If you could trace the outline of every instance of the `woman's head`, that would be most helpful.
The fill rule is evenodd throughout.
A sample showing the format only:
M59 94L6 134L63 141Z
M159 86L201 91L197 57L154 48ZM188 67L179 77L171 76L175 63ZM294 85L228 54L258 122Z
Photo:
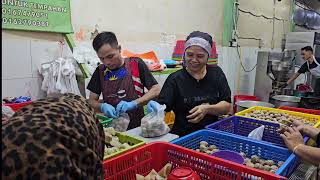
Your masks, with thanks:
M67 94L59 98L49 98L35 101L31 104L21 109L12 116L5 125L2 126L2 178L5 179L98 179L103 179L103 170L102 165L104 153L104 133L101 125L95 117L94 110L83 97L71 94Z
M112 70L112 69L116 69L120 67L123 63L123 60L121 56L121 47L118 43L117 39L114 33L112 32L100 32L94 39L92 44L98 56L102 63Z
M209 58L211 54L212 46L212 42L213 44L212 38L209 34L202 32L198 31L194 31L187 37L185 45L184 58L185 64L188 69L195 71L202 69L206 65Z

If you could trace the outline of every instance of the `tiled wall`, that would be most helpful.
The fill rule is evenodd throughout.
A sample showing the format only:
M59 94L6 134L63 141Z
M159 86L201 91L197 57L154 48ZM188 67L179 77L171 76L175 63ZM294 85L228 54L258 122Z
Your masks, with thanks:
M59 56L60 52L59 42L39 40L24 38L19 39L13 38L2 39L2 98L9 96L20 96L24 95L31 96L32 99L38 99L44 97L46 93L41 90L42 76L38 73L38 69L41 63L48 62ZM65 55L71 52L65 44L63 54Z

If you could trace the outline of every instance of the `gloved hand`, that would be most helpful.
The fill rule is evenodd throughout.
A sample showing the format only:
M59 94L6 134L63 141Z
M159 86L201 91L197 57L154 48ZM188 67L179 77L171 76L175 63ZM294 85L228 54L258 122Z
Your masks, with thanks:
M107 117L114 118L118 118L119 114L117 114L115 108L111 105L107 103L102 103L100 107L101 112L103 112Z
M138 106L138 104L134 101L129 102L125 101L121 101L117 106L116 108L116 112L119 114L125 113L126 112L137 108Z
M158 112L160 108L161 105L157 102L152 100L147 104L147 112L149 113L154 112Z

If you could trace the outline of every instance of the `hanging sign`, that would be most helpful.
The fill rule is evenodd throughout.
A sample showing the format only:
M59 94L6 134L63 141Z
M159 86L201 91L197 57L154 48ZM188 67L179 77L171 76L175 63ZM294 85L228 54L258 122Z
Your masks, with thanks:
M53 32L64 33L72 33L71 15L70 8L70 0L2 0L2 29L22 30L35 31Z

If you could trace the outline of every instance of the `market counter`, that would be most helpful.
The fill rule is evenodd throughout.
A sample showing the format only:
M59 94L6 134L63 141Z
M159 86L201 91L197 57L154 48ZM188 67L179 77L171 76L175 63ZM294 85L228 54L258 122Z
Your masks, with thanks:
M138 127L133 129L132 129L125 132L125 134L129 135L130 136L136 137L146 142L147 143L154 142L158 142L160 141L165 142L169 142L171 141L179 138L179 136L174 134L169 133L165 135L159 137L151 138L145 138L141 136L140 137L141 129L142 128Z

